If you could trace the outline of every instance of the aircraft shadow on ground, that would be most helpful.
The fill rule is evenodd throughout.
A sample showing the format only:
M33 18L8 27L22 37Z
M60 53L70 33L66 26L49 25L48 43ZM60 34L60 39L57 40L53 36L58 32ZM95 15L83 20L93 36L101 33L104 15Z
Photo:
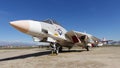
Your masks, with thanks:
M0 59L0 61L7 61L11 60L22 59L30 57L36 57L40 56L47 55L51 54L51 51L46 51L44 52L40 52L34 53L23 55L22 55L11 57ZM63 50L61 53L74 52L82 52L86 50L73 50L67 51L69 50Z
M69 50L71 51L67 50L63 50L61 53L73 52L82 52L87 50Z
M46 51L44 52L40 52L29 54L16 56L7 58L0 59L0 61L6 61L11 60L22 59L30 57L35 57L40 56L47 55L51 53L50 51Z

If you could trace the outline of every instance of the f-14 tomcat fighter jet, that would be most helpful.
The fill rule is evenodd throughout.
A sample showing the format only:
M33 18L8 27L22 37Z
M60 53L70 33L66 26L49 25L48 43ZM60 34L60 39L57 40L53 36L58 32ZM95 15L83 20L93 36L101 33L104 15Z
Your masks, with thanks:
M39 42L49 42L51 47L52 54L56 53L57 55L61 50L62 52L62 47L68 47L66 48L70 49L74 46L76 45L79 46L84 47L88 52L89 50L89 48L88 43L95 42L93 43L98 44L99 39L89 34L81 32L73 31L68 31L60 25L55 21L51 19L48 19L43 21L27 20L22 20L14 21L10 22L11 25L18 30L22 32L31 36L32 36L33 40Z

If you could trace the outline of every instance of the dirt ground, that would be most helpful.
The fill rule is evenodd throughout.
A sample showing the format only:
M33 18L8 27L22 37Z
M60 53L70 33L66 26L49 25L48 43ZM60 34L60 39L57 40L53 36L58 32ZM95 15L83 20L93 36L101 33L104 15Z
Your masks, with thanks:
M65 51L56 56L52 56L50 55L50 51L49 51L45 49L38 49L40 48L32 49L12 49L6 50L4 49L0 50L0 68L120 68L119 65L120 67L120 47L100 47L96 48L92 48L91 51L88 52L83 50L77 49L75 49L75 48L70 51L71 52Z

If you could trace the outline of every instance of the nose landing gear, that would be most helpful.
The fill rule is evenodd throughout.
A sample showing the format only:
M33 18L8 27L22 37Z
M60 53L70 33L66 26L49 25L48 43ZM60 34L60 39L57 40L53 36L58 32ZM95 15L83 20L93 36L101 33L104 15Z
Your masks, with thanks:
M54 55L58 55L59 52L62 51L62 47L56 43L52 43L50 44L51 48L51 54Z

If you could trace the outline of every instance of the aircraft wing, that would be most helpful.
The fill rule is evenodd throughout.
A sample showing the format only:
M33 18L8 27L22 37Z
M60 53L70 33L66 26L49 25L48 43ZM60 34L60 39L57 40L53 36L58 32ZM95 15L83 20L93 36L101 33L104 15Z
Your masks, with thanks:
M83 37L85 38L86 37L91 41L89 42L95 43L95 42L100 40L94 36L91 35L86 33L75 31L70 31L65 34L65 38L63 38L51 35L52 34L47 34L49 40L51 41L52 39L52 42L58 42L61 43L59 42L64 43L66 42L67 43L74 43L72 44L77 43L81 43L81 42L80 38ZM33 36L34 41L40 41L40 38L34 37Z
M98 41L96 42L102 41L100 39L94 36L89 37L95 42Z
M92 35L87 33L80 32L74 31L78 34L76 35L86 35L89 39L91 41L95 43L100 41L100 39Z
M72 41L70 42L77 43L81 43L81 42L80 38L86 36L88 37L86 38L88 38L90 42L94 43L100 41L100 39L96 38L96 37L86 33L75 31L70 31L66 33L66 37Z

